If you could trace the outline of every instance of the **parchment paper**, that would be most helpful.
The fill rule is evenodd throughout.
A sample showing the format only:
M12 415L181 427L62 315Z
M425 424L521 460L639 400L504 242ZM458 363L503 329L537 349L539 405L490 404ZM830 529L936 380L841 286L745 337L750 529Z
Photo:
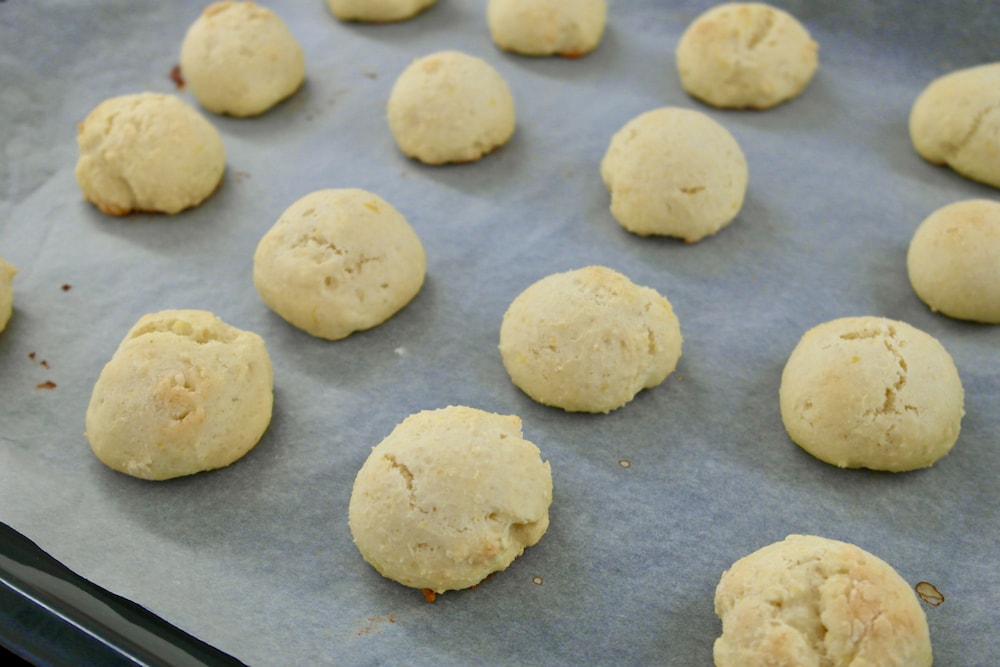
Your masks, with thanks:
M309 81L295 97L260 118L237 120L210 115L227 148L228 170L221 190L199 208L178 216L106 217L82 200L74 179L76 123L106 97L152 89L195 99L169 79L185 31L203 6L194 0L160 3L113 0L9 0L0 6L0 253L17 267L14 316L0 339L0 517L78 572L252 665L503 664L708 665L720 625L713 611L714 587L731 562L793 532L851 541L891 563L910 584L929 580L946 596L940 607L926 606L937 665L1000 665L998 458L999 328L956 322L932 313L912 294L905 271L905 251L916 225L942 204L998 193L919 160L908 141L907 118L912 101L927 82L952 69L995 60L1000 17L987 2L775 2L800 18L820 44L821 69L801 98L768 112L719 112L691 100L680 87L672 54L682 30L711 2L611 0L608 30L598 51L580 60L532 59L501 53L489 41L483 2L446 0L409 23L373 26L340 24L319 0L271 0L305 49ZM354 476L372 447L412 412L451 404L522 416L525 434L552 464L555 488L549 533L510 567L473 590L447 593L429 605L420 594L381 577L363 561L351 541L345 514ZM254 451L227 469L162 483L143 482L106 469L89 451L82 422L93 383L126 331L142 314L168 308L202 308L265 337L274 364L276 401L272 425ZM928 470L896 475L836 469L801 452L784 433L776 399L781 368L802 333L824 320L863 313L901 319L937 337L954 357L967 393L962 433L952 453ZM609 415L570 414L534 403L509 382L496 348L501 315L518 292L545 275L591 264L607 264L670 298L686 339L679 368L666 382ZM365 187L396 205L423 238L429 277L419 297L386 324L336 343L310 338L265 308L251 282L252 254L261 236L296 198L325 187ZM631 236L613 220L598 166L613 132L637 114L666 104L701 109L725 125L741 143L751 168L747 203L733 225L697 245ZM383 114L394 78L413 59L446 48L484 57L507 79L517 102L518 130L509 145L478 163L444 168L423 167L398 153Z

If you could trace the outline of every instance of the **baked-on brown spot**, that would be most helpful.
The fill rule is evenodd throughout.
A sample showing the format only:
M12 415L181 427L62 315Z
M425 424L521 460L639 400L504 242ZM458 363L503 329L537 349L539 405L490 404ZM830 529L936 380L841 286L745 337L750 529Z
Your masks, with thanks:
M70 290L72 289L72 285L68 284L69 283L65 283L61 285L61 290L65 292Z
M182 90L185 88L186 84L182 74L181 69L179 65L175 65L170 72L169 77L175 84L178 90Z
M50 381L46 381L37 385L36 384L36 389L43 389L50 390L56 388L56 383Z
M435 602L437 595L433 590L428 588L423 588L421 591L425 599L429 604Z
M943 603L945 599L942 593L932 584L922 580L915 585L916 592L923 601L932 606L939 606Z

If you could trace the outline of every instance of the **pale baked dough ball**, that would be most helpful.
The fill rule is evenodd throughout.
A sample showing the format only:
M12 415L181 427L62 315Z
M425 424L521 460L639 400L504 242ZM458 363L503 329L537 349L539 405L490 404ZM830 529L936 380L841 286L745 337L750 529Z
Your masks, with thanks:
M911 139L917 153L930 163L948 166L964 177L996 187L1000 187L1000 62L955 71L931 82L917 98L912 106L909 122Z
M248 1L226 1L209 4L189 28L182 43L180 55L180 67L186 84L202 106L211 112L239 117L256 116L266 111L298 90L305 79L305 62L301 47L280 17L269 9Z
M538 447L524 439L519 417L498 415L467 407L455 406L420 412L409 416L373 449L355 479L349 505L349 527L362 557L384 576L406 586L434 591L459 590L478 584L490 574L502 570L543 536L549 526L549 509L552 499L552 480L549 462L543 462Z
M503 316L500 332L499 349L503 363L514 384L536 401L572 412L606 413L625 405L641 390L657 386L675 369L681 355L682 341L679 322L669 301L652 288L636 285L625 276L607 267L591 266L580 269L549 275L530 286L514 299Z
M329 9L339 20L379 23L403 21L411 18L425 9L435 4L435 0L325 0Z
M438 164L475 161L507 142L513 134L516 122L514 101L506 82L494 68L482 59L454 51L443 51L417 59L400 74L391 91L387 107L388 124L400 150L406 155L428 164Z
M254 256L253 283L265 304L288 322L314 336L330 340L337 340L384 322L411 301L423 285L426 269L425 253L419 237L407 221L393 206L378 196L360 189L325 189L308 194L291 205L259 242Z
M228 325L210 312L198 310L169 310L142 316L127 334L109 362L104 367L94 387L86 415L86 436L96 457L114 470L143 479L162 480L224 467L238 460L257 444L270 422L273 403L273 378L271 360L260 336Z
M936 338L903 322L877 317L845 317L821 324L805 332L788 359L781 377L779 393L781 418L792 441L822 461L841 467L894 471L906 471L930 466L949 452L957 440L964 411L964 390L952 358Z
M988 200L970 200L954 203L940 208L923 221L913 236L908 249L907 266L910 282L916 293L932 310L954 318L994 324L1000 323L1000 203Z
M4 330L11 317L13 309L13 292L12 281L17 272L15 268L0 257L0 333Z
M602 176L611 196L611 212L622 227L640 236L659 235L678 237L690 244L718 231L732 221L742 208L748 183L748 169L745 157L735 138L720 124L700 111L672 107L666 107L639 114L614 134L600 167Z
M85 198L108 215L124 215L134 211L157 212L173 214L200 204L219 187L225 168L226 155L218 130L197 111L176 96L156 93L141 93L111 98L98 105L78 127L79 158L75 170L75 176Z
M798 96L809 84L818 66L818 46L806 28L794 17L785 11L763 3L725 3L710 9L694 20L681 36L676 49L676 61L682 86L692 96L714 107L741 109L768 109Z
M785 540L771 544L736 561L722 576L715 593L715 610L722 622L722 634L714 643L715 667L762 667L766 665L785 667L929 667L932 663L932 650L926 617L913 589L888 563L854 545L817 536L789 535Z
M525 55L538 56L560 55L566 57L578 57L588 54L598 46L605 28L607 16L607 0L489 0L487 11L488 26L494 43L501 49Z

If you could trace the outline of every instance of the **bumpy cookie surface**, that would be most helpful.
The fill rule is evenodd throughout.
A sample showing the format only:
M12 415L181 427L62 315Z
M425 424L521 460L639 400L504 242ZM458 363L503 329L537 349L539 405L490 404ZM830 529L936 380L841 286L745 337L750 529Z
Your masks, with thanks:
M804 26L794 17L785 11L763 3L725 3L710 9L697 18L682 35L676 50L676 60L682 86L692 96L714 107L768 109L798 96L809 84L818 66L818 46Z
M410 302L423 285L426 269L425 253L420 239L404 217L390 204L376 195L360 189L328 189L314 192L300 199L287 209L259 242L254 257L253 282L265 304L290 323L314 336L338 341L354 332L370 328L382 323Z
M0 258L0 333L4 330L11 317L13 309L13 288L12 283L17 271L12 265Z
M383 575L409 587L441 592L467 588L504 569L528 547L537 543L548 529L552 489L550 464L542 461L538 447L523 438L519 417L502 416L467 407L454 406L442 409L419 412L405 419L371 452L355 479L349 506L349 525L355 542L364 559Z
M185 82L203 107L211 112L239 117L255 116L269 109L298 90L305 78L305 63L301 47L280 17L271 10L249 1L227 1L211 3L188 29L181 47L180 66Z
M391 91L387 109L388 123L400 150L406 155L428 164L475 161L507 142L514 133L516 121L514 100L506 83L499 73L484 60L455 51L445 51L423 57L410 64L398 77Z
M230 326L209 312L198 310L170 310L143 316L131 329L97 379L86 414L86 435L97 458L112 469L143 479L162 480L227 466L245 455L259 441L270 422L273 403L273 377L271 361L262 339L256 334Z
M329 9L339 20L377 23L403 21L411 18L425 9L435 4L435 0L325 0Z
M217 189L224 173L226 157L220 134L203 116L176 96L153 93L142 93L111 98L98 105L79 126L77 139L79 154L75 176L85 198L106 214L123 215L133 211L159 212L173 214L200 204Z
M606 267L593 266L545 277L524 290L509 306L502 319L499 347L503 363L514 384L536 401L572 412L606 413L625 405L641 390L657 386L675 369L681 355L682 339L679 322L668 300L651 288L636 285L623 275Z
M964 411L964 390L952 358L936 338L905 323L878 317L845 317L821 324L804 333L787 361L782 374L779 395L782 420L791 439L810 454L834 466L892 471L905 471L930 466L950 451L957 440Z
M494 43L501 49L526 55L540 56L557 55L568 57L582 56L594 50L599 44L605 28L607 15L607 0L489 0L487 11L488 26Z
M624 125L613 137L601 164L601 174L611 196L611 212L622 227L640 236L659 235L678 237L691 244L717 232L732 221L742 208L748 183L748 168L743 152L734 137L720 124L702 112L674 107L665 107L641 114Z
M837 666L874 667L929 667L932 663L932 650L926 617L912 588L888 563L854 545L816 536L791 535L740 559L722 575L715 594L715 609L722 622L722 634L714 644L715 667L833 667Z

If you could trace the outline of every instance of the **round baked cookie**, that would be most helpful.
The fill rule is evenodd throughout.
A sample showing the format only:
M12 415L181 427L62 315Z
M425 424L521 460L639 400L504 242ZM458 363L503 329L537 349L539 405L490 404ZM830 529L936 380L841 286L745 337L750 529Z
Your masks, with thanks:
M4 330L11 317L13 309L13 292L12 281L17 272L15 268L0 257L0 333Z
M378 196L360 189L325 189L308 194L291 205L259 242L254 256L253 283L265 304L288 322L314 336L330 340L339 340L357 331L368 329L384 322L411 301L421 288L426 272L425 252L419 238L407 221L393 206Z
M762 3L746 3L724 3L711 8L693 21L681 36L676 49L676 61L682 86L692 96L710 105L721 108L765 110L798 96L809 84L818 66L818 46L806 28L793 16L784 10Z
M713 643L715 667L744 667L770 665L793 667L848 665L888 667L930 667L933 658L927 620L913 589L888 563L852 544L816 536L790 535L785 540L770 544L736 561L721 577L715 593L715 610L722 623L722 635Z
M678 237L690 244L715 233L732 221L742 208L748 183L748 166L742 150L734 137L719 123L700 111L672 107L665 107L639 114L614 134L600 167L602 176L611 196L611 213L623 228L640 236L659 235Z
M605 28L607 15L607 0L489 0L487 11L488 26L494 43L503 50L530 56L547 56L580 57L593 51L599 44Z
M362 557L382 575L407 586L440 593L475 586L489 575L507 568L525 549L537 543L548 529L553 487L549 462L543 462L538 447L523 438L520 418L504 416L455 405L442 409L424 411L409 416L373 449L355 478L349 505L349 527Z
M75 169L75 176L85 198L108 215L124 215L134 211L174 213L199 205L217 189L224 173L226 157L221 137L213 125L194 109L176 96L149 92L110 98L97 106L78 127L79 156Z
M964 177L996 187L1000 187L1000 81L1000 61L955 71L935 79L922 91L913 104L909 120L909 131L915 150L923 158L934 165L946 165Z
M96 457L114 470L142 479L163 480L224 467L238 460L256 445L270 423L273 403L273 378L271 360L260 336L228 325L210 312L199 310L168 310L143 316L129 331L95 383L86 415L86 436Z
M881 317L842 317L816 326L803 335L784 366L779 390L780 410L784 426L793 441L818 459L843 468L862 468L898 472L930 466L950 451L957 440L964 412L964 390L952 358L936 338L905 323Z
M454 51L443 51L417 59L400 74L391 91L387 107L388 124L400 150L406 155L428 164L438 164L475 161L507 142L513 134L516 122L514 101L506 82L494 68L482 59Z
M280 17L269 9L249 1L226 1L209 4L189 28L182 43L180 55L180 68L186 84L202 106L211 112L238 117L254 116L263 113L298 90L305 79L305 63L301 46Z
M921 223L911 240L907 256L907 266L910 282L917 295L934 311L958 319L996 324L1000 322L1000 203L989 200L967 200L944 206L933 213Z
M517 296L504 314L500 330L499 349L503 363L514 384L537 402L573 412L607 413L630 402L640 390L657 386L675 369L681 355L682 341L679 322L669 301L652 288L636 285L625 276L607 267L591 266L580 269L549 275L530 286Z
M326 0L326 4L335 17L343 21L352 21L378 23L396 22L406 20L435 4L435 0Z

